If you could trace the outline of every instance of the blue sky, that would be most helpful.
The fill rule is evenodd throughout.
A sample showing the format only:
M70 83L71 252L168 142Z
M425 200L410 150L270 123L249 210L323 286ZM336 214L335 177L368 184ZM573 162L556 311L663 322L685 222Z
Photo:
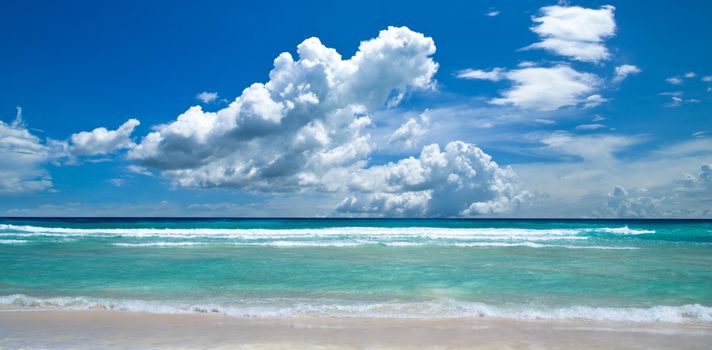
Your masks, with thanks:
M172 2L65 2L3 1L0 5L0 154L0 215L45 215L344 216L665 217L709 217L712 200L712 124L710 120L712 89L710 6L696 2L498 2L360 2L356 5L322 2L176 4Z

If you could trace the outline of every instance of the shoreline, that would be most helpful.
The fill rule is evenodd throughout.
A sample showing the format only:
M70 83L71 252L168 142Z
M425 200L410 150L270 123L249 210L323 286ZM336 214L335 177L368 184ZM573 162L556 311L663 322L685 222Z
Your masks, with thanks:
M94 349L98 348L107 349L216 349L331 348L344 349L373 348L403 349L424 348L521 349L567 349L576 348L599 349L705 349L712 341L712 327L708 324L631 323L591 321L546 321L540 320L522 321L472 318L446 319L404 319L275 317L263 318L235 317L210 314L158 314L139 312L100 310L60 311L56 310L0 311L0 349Z

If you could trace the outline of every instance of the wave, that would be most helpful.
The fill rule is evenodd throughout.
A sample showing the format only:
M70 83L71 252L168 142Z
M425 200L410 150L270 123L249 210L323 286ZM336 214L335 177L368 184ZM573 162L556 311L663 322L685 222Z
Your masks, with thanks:
M8 239L0 239L0 244L9 244L7 245L23 244L28 243L28 241L26 240Z
M126 247L156 247L183 246L187 246L204 245L209 243L197 242L148 242L144 243L111 243L115 246Z
M228 244L238 246L280 247L287 248L308 248L331 247L347 247L376 246L380 245L390 247L422 247L445 246L465 247L469 248L480 247L514 247L547 248L584 249L615 250L629 250L640 249L637 247L619 246L581 245L577 246L573 245L547 244L543 244L531 242L518 242L514 243L502 242L477 242L463 243L441 242L393 242L357 241L291 241L277 240L279 241L230 243L218 242L179 242L163 241L139 243L111 243L115 246L132 248L147 247L185 247L198 246L221 245Z
M555 248L578 249L587 249L610 250L630 250L641 249L637 247L620 246L622 247L614 246L586 245L581 245L577 246L571 245L546 244L542 244L530 242L510 243L500 242L477 242L473 243L456 243L455 246L464 247L519 247L542 248Z
M592 232L598 231L606 233L619 234L630 235L649 234L656 233L656 230L635 229L631 229L627 226L616 228L603 228L591 229Z
M639 249L635 247L622 247L614 245L592 245L585 242L600 233L617 235L651 233L655 231L637 230L626 227L534 229L516 228L449 228L427 227L339 227L284 229L239 228L79 228L47 227L0 224L0 237L16 242L32 237L37 237L42 241L74 240L87 238L110 239L126 239L107 243L120 247L186 247L212 245L216 244L246 246L293 248L382 246L393 247L449 246L460 247L514 247L617 250Z
M633 234L656 233L652 230L641 230L631 229L626 226L618 228L546 229L502 228L450 228L428 227L337 227L315 228L285 229L267 229L251 228L247 229L229 228L79 228L45 227L24 225L0 224L0 232L8 232L17 234L32 235L95 236L152 237L205 237L253 239L287 237L338 236L352 235L384 237L413 237L459 239L468 239L486 237L499 239L512 238L521 238L545 240L550 239L581 239L581 233L596 232L626 234Z
M296 317L300 316L319 317L409 318L486 318L528 320L576 320L645 323L712 323L712 307L694 304L676 306L662 305L647 308L635 307L593 307L587 306L555 307L534 307L527 305L508 307L496 306L482 303L445 301L441 302L421 302L403 303L399 302L350 304L295 300L264 300L247 301L231 305L154 302L139 300L117 300L76 297L37 298L20 294L0 296L0 311L35 310L58 309L63 310L89 310L93 309L170 314L203 313L212 313L235 317Z

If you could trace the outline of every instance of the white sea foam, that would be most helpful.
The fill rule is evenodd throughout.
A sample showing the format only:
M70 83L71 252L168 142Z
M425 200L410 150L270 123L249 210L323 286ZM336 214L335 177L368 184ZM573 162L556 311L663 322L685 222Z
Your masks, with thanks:
M640 249L636 247L630 247L624 246L620 247L616 246L606 246L584 245L575 246L573 245L544 244L529 242L507 243L509 242L473 242L471 243L455 243L454 246L465 247L519 247L542 248L555 248L578 249L588 249L611 250L629 250Z
M583 306L561 307L537 307L526 305L504 307L485 304L447 301L440 302L386 303L343 303L280 299L244 300L240 303L230 305L153 302L138 300L116 300L73 297L39 298L16 294L14 295L0 296L0 311L63 309L72 310L99 309L170 314L181 313L214 313L237 317L292 317L299 316L332 317L403 318L489 318L527 320L580 320L643 323L712 323L712 307L694 304L676 306L662 305L647 308L633 307L595 307Z
M160 241L158 242L134 243L113 243L112 245L116 246L125 247L153 247L174 246L186 246L203 245L208 243L198 242L174 242Z
M14 245L19 244L24 244L28 242L27 240L8 239L0 239L0 244Z
M635 229L630 228L626 225L627 226L616 228L602 228L592 229L589 231L598 231L607 233L620 234L629 235L648 234L655 233L655 230Z
M309 236L371 235L384 236L417 236L458 239L485 236L514 237L543 236L574 236L582 231L578 229L533 229L511 228L451 228L429 227L336 227L314 228L284 229L265 229L251 228L247 229L231 228L76 228L46 227L23 225L0 224L0 231L9 231L17 233L36 234L56 234L73 236L80 235L109 235L135 237L159 236L168 237L202 237L206 236L236 238L263 238Z
M509 228L450 228L428 227L340 227L281 229L235 228L71 228L0 224L0 237L4 237L7 244L19 243L29 237L37 237L43 241L50 240L55 241L88 238L115 239L128 238L129 242L116 242L111 244L122 247L171 247L216 244L231 244L248 246L295 247L350 247L370 245L382 245L394 247L421 246L500 247L560 248L581 249L637 249L633 247L598 246L582 244L596 233L623 234L633 234L654 233L650 230L638 230L625 227L541 229Z
M170 238L193 237L237 238L246 239L265 239L285 237L343 236L354 235L386 238L399 237L413 237L455 239L474 239L479 238L544 240L557 239L586 239L578 235L589 231L589 229L534 229L512 228L451 228L429 227L337 227L315 228L284 229L192 228L77 228L45 227L22 225L0 224L0 233L22 235L95 236L150 237L166 237ZM604 228L599 231L613 230Z
M363 240L319 241L295 241L280 240L276 241L256 242L243 242L231 243L234 245L241 246L279 247L288 248L349 247L355 247L373 245L381 245L391 247L414 247L437 246L450 246L474 248L479 247L514 247L547 248L584 249L615 250L627 250L640 249L636 247L620 246L580 245L543 244L532 242L478 242L454 243L445 241L403 242L405 241L383 242ZM223 242L183 242L158 241L156 242L134 243L112 243L112 245L122 247L158 247L207 246L215 244L226 244Z

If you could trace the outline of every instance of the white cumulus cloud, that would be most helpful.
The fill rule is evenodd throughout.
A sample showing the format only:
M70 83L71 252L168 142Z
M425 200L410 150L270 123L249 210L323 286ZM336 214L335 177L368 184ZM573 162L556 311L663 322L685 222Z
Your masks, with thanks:
M344 168L362 168L372 149L368 130L373 124L368 112L401 98L405 92L434 88L433 77L438 67L431 57L436 49L432 39L405 27L389 27L373 39L361 42L358 52L346 60L335 50L322 44L318 38L309 38L297 46L297 58L286 52L276 58L268 82L252 84L228 106L216 112L205 112L198 106L191 107L174 121L155 127L155 131L145 136L137 146L128 155L142 166L156 168L178 186L199 187L233 187L259 191L277 192L315 189L332 190L323 181L326 172Z
M614 6L606 5L596 9L592 9L575 6L548 6L540 8L540 16L532 18L535 24L531 29L540 36L541 41L525 47L525 49L543 49L575 60L596 63L610 58L610 53L604 44L605 40L615 35L616 25L614 18Z
M379 145L373 144L369 130L376 125L371 112L398 104L411 91L432 89L435 85L433 78L438 66L431 57L435 52L435 45L432 39L405 27L390 27L375 38L360 43L359 50L350 58L344 60L337 51L324 45L316 38L309 38L298 45L296 59L289 53L282 53L275 60L267 82L253 84L224 109L208 113L198 106L191 107L174 121L154 127L128 154L139 166L157 169L177 186L194 187L230 187L263 192L330 192L348 198L337 207L337 212L353 214L365 213L379 205L381 215L461 216L502 213L515 209L524 196L513 184L514 173L511 169L499 167L489 156L473 145L457 141L449 142L443 151L435 144L424 147L419 158L408 158L385 165L368 166L369 157ZM429 125L427 114L404 122L385 141L415 148Z
M443 151L436 143L424 147L419 157L410 157L394 163L368 168L352 174L349 187L360 194L349 196L338 205L337 210L344 213L410 217L417 216L467 216L510 212L516 209L528 194L517 189L514 183L515 173L509 168L502 168L480 149L470 144L459 141L454 141L447 144Z
M97 128L91 131L84 131L77 133L71 135L69 149L73 155L78 155L88 156L99 155L105 155L121 149L127 149L136 146L130 137L135 127L141 123L136 119L129 119L116 130L108 130L103 127Z

